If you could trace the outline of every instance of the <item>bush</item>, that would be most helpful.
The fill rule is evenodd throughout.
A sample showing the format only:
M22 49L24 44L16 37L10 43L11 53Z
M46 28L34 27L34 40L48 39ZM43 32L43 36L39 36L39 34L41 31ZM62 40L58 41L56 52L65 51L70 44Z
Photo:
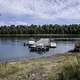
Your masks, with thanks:
M80 66L79 61L77 65L77 63L75 64L76 63L69 64L66 66L64 66L61 72L58 76L58 80L80 80Z
M79 41L75 43L74 53L75 52L80 52L80 41Z

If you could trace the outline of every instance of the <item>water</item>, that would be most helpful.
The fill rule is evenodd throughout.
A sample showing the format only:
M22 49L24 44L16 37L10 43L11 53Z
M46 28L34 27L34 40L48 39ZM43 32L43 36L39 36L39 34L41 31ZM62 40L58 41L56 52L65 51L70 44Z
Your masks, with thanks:
M57 47L55 48L48 49L50 50L47 52L30 52L29 48L27 46L25 47L23 46L23 42L27 40L29 40L29 38L10 38L2 37L4 38L0 38L0 60L7 60L11 59L9 60L13 59L11 60L16 59L29 59L39 57L46 56L50 56L51 55L63 53L68 51L74 48L74 45L75 41L54 41L57 43Z

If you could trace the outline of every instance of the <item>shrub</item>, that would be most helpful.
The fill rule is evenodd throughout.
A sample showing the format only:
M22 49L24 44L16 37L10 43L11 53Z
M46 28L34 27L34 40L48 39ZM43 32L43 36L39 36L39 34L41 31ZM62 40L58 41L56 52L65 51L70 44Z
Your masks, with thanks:
M75 43L75 46L74 51L76 52L80 52L80 41L79 41Z
M79 61L77 65L77 63L75 64L76 63L69 64L63 67L63 68L61 72L58 76L58 79L56 80L80 80L80 66Z

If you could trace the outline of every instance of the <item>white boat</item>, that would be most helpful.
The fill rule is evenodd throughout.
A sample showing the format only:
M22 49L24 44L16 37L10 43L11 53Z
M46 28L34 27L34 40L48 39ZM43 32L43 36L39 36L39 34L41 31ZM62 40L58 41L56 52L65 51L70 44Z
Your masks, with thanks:
M30 48L30 46L35 44L35 41L27 41L29 42L25 42L24 45L24 46L28 45Z
M55 42L50 42L50 47L52 48L56 48L56 46L57 46Z
M35 41L27 41L29 42L26 44L31 45L35 44Z

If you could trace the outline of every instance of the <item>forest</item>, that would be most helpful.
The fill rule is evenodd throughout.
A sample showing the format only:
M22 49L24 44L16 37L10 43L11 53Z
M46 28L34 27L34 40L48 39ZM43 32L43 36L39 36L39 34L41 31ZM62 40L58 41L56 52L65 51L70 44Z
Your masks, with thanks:
M36 25L30 24L32 25L13 25L7 26L9 25L0 26L0 34L80 34L80 24L76 24L64 25L59 25L57 24L53 25L54 24L45 25L47 24L43 25Z

